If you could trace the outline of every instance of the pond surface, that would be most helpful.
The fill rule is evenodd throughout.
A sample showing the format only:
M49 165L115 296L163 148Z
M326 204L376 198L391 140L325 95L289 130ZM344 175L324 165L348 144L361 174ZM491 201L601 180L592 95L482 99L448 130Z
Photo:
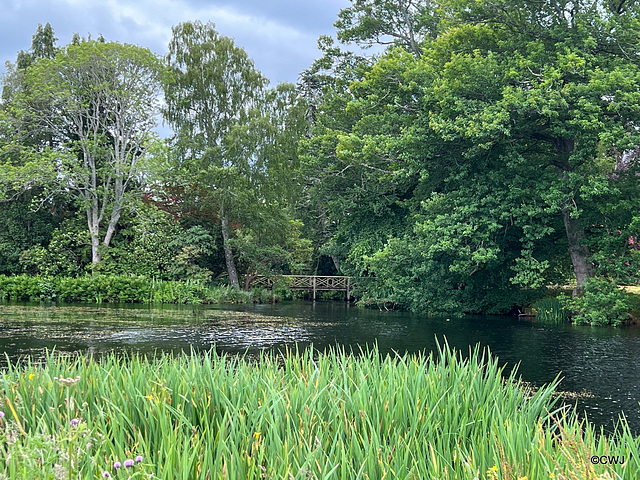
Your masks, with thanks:
M525 381L538 385L550 382L559 375L562 379L559 390L567 392L566 400L577 403L579 411L586 413L589 420L611 432L619 415L624 412L635 434L640 432L640 328L597 328L566 325L555 327L505 317L429 318L404 312L391 312L362 309L339 302L286 302L281 304L213 307L79 306L0 305L0 362L29 358L35 361L41 360L47 349L89 355L128 351L144 353L217 349L223 352L256 354L260 351L313 345L318 350L337 345L356 348L376 343L382 352L414 352L436 349L436 340L441 342L445 337L451 346L466 352L474 345L488 346L508 369L519 363L518 371Z

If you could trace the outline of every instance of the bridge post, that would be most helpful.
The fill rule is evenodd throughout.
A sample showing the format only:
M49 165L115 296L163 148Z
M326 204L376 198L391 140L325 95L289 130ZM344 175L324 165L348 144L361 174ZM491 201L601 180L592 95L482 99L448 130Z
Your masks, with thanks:
M313 295L312 295L314 302L316 299L316 278L315 274L312 278L312 287Z
M346 301L348 302L350 298L350 277L347 277L346 281L346 285L345 300Z

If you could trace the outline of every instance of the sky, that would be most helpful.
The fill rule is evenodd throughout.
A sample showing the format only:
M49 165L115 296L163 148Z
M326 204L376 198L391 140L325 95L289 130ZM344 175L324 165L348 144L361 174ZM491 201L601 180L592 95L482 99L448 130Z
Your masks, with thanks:
M212 21L220 34L234 38L236 44L244 48L260 70L273 84L284 81L296 82L300 72L306 68L318 57L317 38L322 34L335 34L334 23L340 10L350 4L348 0L136 0L0 0L0 75L5 73L4 62L14 62L18 50L28 50L38 24L50 23L60 46L70 43L73 33L77 32L82 37L96 38L101 34L109 41L134 44L148 48L157 54L165 55L171 34L171 26L184 21L200 20L204 22Z

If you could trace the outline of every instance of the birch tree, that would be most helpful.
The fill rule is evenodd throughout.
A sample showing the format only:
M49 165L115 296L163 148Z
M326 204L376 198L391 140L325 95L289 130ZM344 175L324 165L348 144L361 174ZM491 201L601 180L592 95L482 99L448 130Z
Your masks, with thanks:
M17 117L23 119L23 125L36 125L38 129L57 139L48 151L37 153L25 167L32 169L40 164L55 173L48 188L66 191L76 199L86 216L92 251L92 264L96 266L102 259L102 249L108 247L116 231L122 212L132 200L139 181L143 159L154 136L153 131L160 105L161 81L161 62L148 50L137 46L100 42L83 42L70 45L53 58L42 58L26 70L24 80L27 87L24 94L16 100Z
M212 23L186 22L174 27L167 60L172 79L166 84L165 95L167 107L163 115L176 131L177 143L198 179L209 188L214 199L218 204L225 259L230 284L236 288L240 287L231 242L230 210L237 201L233 193L233 186L242 177L240 162L244 162L252 155L237 156L238 146L230 137L236 127L249 124L252 111L262 97L267 81L255 67L253 62L242 48L235 45L232 39L219 35Z

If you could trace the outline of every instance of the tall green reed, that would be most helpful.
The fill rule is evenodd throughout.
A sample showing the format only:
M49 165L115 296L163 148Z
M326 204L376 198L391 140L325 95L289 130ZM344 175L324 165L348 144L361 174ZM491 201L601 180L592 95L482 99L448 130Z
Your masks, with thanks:
M567 322L569 317L566 308L558 298L552 297L548 297L539 300L532 305L535 312L536 319L545 323L558 324Z
M101 361L51 355L45 366L12 366L1 376L2 395L15 405L27 435L45 435L65 445L69 422L76 417L87 427L84 438L92 445L79 452L72 469L83 478L97 478L106 471L114 475L113 462L141 455L144 459L135 472L163 479L306 478L328 479L491 478L597 478L608 473L613 478L631 478L640 472L640 460L630 456L640 445L623 420L616 435L608 437L559 406L553 392L555 384L533 391L521 383L514 372L507 374L488 351L475 348L464 357L444 344L435 355L382 356L376 347L352 355L339 348L322 355L309 350L247 359L216 354L147 357L108 355ZM589 456L598 454L625 457L625 465L590 465ZM10 471L11 464L0 458L0 473ZM61 385L60 378L79 378L71 385ZM15 448L7 442L0 437L0 450ZM68 466L69 460L60 453L59 464Z

